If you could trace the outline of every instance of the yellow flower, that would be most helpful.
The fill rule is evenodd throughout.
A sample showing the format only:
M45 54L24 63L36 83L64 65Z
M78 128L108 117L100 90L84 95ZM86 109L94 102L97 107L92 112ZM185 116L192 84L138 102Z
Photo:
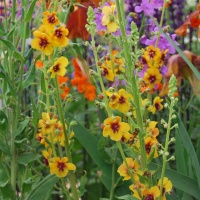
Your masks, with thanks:
M60 28L55 29L52 36L52 40L54 45L60 47L58 48L62 48L68 45L69 43L69 38L68 40L67 36L69 32L68 29L67 29L63 27L58 27Z
M166 200L165 194L168 193L170 194L172 191L172 184L170 180L166 177L164 177L163 183L162 196L162 200ZM161 178L158 183L158 188L160 188L161 180Z
M125 123L126 122L121 122L121 117L117 116L115 117L110 117L104 120L104 122L103 127L104 125L103 132L103 136L106 137L110 136L111 140L118 141L120 141L124 133L127 133L130 129L130 128L129 124Z
M50 148L49 147L47 152L47 150L42 150L42 153L44 157L44 160L43 161L46 166L50 165L49 164L49 160L51 157L52 153L52 149Z
M63 146L65 146L64 141L65 143L65 138L63 126L61 122L59 121L55 124L54 129L54 142L61 142L59 143ZM67 129L67 125L65 123L65 129Z
M126 158L126 161L129 167L130 171L134 174L134 173L138 173L138 168L139 170L140 166L137 161L138 160L134 160L131 158ZM129 173L126 165L124 161L119 167L117 171L120 175L121 176L125 177L124 178L123 180L127 180L131 179L131 175Z
M102 24L103 26L107 26L109 32L116 32L119 27L115 21L117 18L116 13L115 15L115 10L116 6L114 5L110 5L112 6L104 6L102 10L103 15L104 15L102 19Z
M151 89L153 89L155 85L161 82L162 76L159 71L158 69L154 68L148 68L144 74L144 77L143 78L146 83L149 87Z
M154 153L153 157L155 158L158 157L157 148L156 144L158 143L157 139L153 137L149 137L145 138L145 142L144 140L145 144L146 154L148 158L152 153Z
M103 63L100 67L102 71L101 70L102 76L105 76L109 81L113 81L115 76L115 73L114 75L112 68L111 70L111 66L109 67L104 64Z
M51 38L50 37L50 36L45 33L42 32L38 30L36 30L35 32L34 30L33 36L34 34L34 39L32 39L31 44L31 46L32 48L40 51L46 55L51 55L54 49Z
M154 121L151 121L149 124L149 125L146 130L148 135L149 134L151 135L149 136L156 137L159 135L159 130L160 129L156 128L156 126L158 122Z
M60 23L56 15L56 12L53 12L51 13L47 11L45 12L44 13L45 18L44 16L43 20L43 24L47 26L48 26L49 31L50 30L53 30L56 25L60 25L58 24Z
M58 157L55 157L51 159L53 160L49 163L50 169L50 173L53 174L54 174L59 177L65 177L68 173L69 170L75 170L76 168L76 166L75 165L71 163L67 163L68 159L67 157L60 158Z
M139 193L141 193L141 191L142 191L146 188L144 184L140 183L139 178L139 177L135 180L135 184L130 185L129 188L132 192L133 191L134 194L132 195L138 199L141 199Z
M161 61L161 57L162 55L160 49L155 47L151 45L146 48L144 53L142 57L146 62L148 66L148 67L153 68L158 68L162 66L161 63L162 65Z
M153 105L148 108L148 110L154 114L155 114L156 111L159 111L163 109L163 105L161 103L163 102L163 98L162 100L158 95L157 97L155 97L153 101Z
M142 191L143 199L144 200L156 200L157 196L158 198L160 194L160 191L158 187L156 186L152 187L150 189L146 188Z
M36 134L36 137L39 143L42 144L47 148L48 147L48 143L46 141L44 135L43 135L41 130L37 131L40 132Z
M109 105L112 109L116 109L123 113L125 113L129 111L131 106L130 102L128 101L133 98L132 97L132 96L125 91L124 89L120 89L117 94L116 92L114 93L107 93L109 97Z
M47 71L48 73L51 72L52 74L51 73L51 78L54 78L56 75L63 76L66 74L66 67L68 64L68 59L62 56L63 57L60 57L55 63L54 61L54 65Z
M53 132L54 130L54 126L57 120L58 119L50 119L50 117L48 113L44 113L43 111L42 115L42 119L39 120L38 124L38 128L42 128L42 133L44 134L48 134Z

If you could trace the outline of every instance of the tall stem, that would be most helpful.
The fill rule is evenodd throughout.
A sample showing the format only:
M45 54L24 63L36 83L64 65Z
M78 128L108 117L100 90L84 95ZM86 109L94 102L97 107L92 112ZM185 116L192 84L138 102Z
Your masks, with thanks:
M160 200L162 199L163 183L164 178L166 169L167 159L167 155L168 151L169 141L171 126L173 110L173 102L171 102L170 107L169 117L168 122L167 133L166 135L165 146L163 154L163 159L162 170L161 174L160 189L161 193L159 199Z
M56 94L58 107L59 117L60 115L61 123L62 123L65 137L65 144L66 152L69 162L72 163L72 158L70 150L69 139L66 128L65 127L65 122L64 115L61 102L59 86L58 87L58 83L57 76L55 82L56 90ZM73 196L74 199L77 200L79 199L76 186L76 181L75 176L73 172L74 171L69 171L70 176L70 180Z
M162 29L164 17L165 12L165 8L166 0L164 0L162 10L161 18L160 22L160 26ZM160 38L161 32L162 31L159 31L157 37L155 47L158 47L158 43Z
M136 112L137 123L140 128L139 135L139 139L141 151L141 162L142 170L144 171L146 167L146 152L144 143L143 130L143 120L141 112L141 107L140 100L139 89L137 83L136 78L134 74L134 66L133 66L130 52L132 52L132 50L128 42L126 35L125 27L126 27L124 23L122 22L126 21L121 18L124 17L124 10L120 9L123 7L121 5L125 2L122 0L123 1L116 0L117 12L118 14L119 24L122 35L123 49L124 49L125 59L127 63L127 70L126 74L128 81L128 82L132 83L131 86L132 84L130 91L132 94L134 98L134 100Z

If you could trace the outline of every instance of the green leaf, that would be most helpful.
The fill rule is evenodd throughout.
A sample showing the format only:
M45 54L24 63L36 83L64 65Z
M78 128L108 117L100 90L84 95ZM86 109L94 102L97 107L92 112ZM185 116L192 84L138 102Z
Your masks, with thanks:
M0 24L0 37L7 35L6 34L5 30L3 28L2 24Z
M0 187L5 187L8 182L9 182L9 178L7 174L6 170L2 164L0 162Z
M177 114L177 118L179 127L177 131L182 141L183 145L186 150L188 154L188 158L190 158L192 163L192 165L194 169L196 174L197 180L199 187L200 189L200 167L197 155L196 154L196 153L190 138L181 120Z
M183 175L188 175L187 164L186 166L185 150L184 151L183 147L180 136L177 132L177 134L175 134L175 140L176 138L175 147L175 155L176 161L177 171L180 173L185 174ZM179 150L182 149L181 151Z
M33 0L31 4L27 14L26 15L24 20L25 22L29 22L33 17L34 8L37 0Z
M6 40L4 40L0 38L0 40L9 50L13 51L14 55L14 57L21 61L23 61L23 57L22 56L18 50L16 48L10 41Z
M22 87L23 89L27 88L30 84L32 84L35 79L36 75L36 73L35 64L31 65L31 66L28 73L27 77L22 83Z
M8 183L5 187L1 188L0 187L0 192L2 196L2 200L11 200L15 199L14 194L14 192L10 183Z
M20 164L26 165L31 162L39 158L40 156L36 154L30 152L26 152L24 153L19 157L18 162Z
M8 126L8 119L6 115L3 111L0 110L0 132L2 135L6 135L7 134Z
M86 190L85 191L85 187L87 180L87 175L86 177L87 173L88 172L84 171L84 175L81 177L79 191L79 195L80 197L83 196Z
M29 119L27 116L24 121L20 122L19 125L18 129L13 132L13 136L15 137L19 135L25 128L27 125L29 121Z
M151 18L159 29L159 31L163 34L164 34L167 39L171 44L177 51L185 61L196 76L200 82L200 74L193 64L191 62L185 55L183 51L178 47L170 37L170 36L167 35L163 30L158 23L153 17L153 16L150 15Z
M59 178L54 175L50 174L47 176L34 187L25 199L26 200L34 200L45 199L47 193L52 189L54 185L58 182Z

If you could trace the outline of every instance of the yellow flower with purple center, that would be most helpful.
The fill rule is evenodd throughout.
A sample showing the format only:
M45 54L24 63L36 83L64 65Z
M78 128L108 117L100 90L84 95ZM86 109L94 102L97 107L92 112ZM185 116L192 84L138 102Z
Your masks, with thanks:
M172 191L172 182L166 177L164 177L163 181L162 196L162 200L166 200L165 194L168 193L169 195ZM161 179L160 179L158 183L158 187L160 190Z
M162 75L160 73L158 69L154 68L148 68L144 74L144 75L143 79L150 89L153 89L156 84L160 83L162 79Z
M159 111L163 109L163 107L162 103L164 100L165 99L161 99L158 95L157 97L155 97L153 101L153 105L148 108L148 110L154 114L155 114L156 111Z
M49 30L53 30L55 27L55 26L59 25L60 22L59 21L57 15L56 17L56 12L49 13L51 12L47 11L45 12L44 13L43 24L47 26Z
M125 113L129 111L131 106L130 101L130 99L133 99L131 95L132 94L127 93L124 89L120 89L118 92L110 93L108 93L109 99L109 105L112 109L116 109L123 113Z
M47 149L49 150L42 150L42 153L44 157L43 161L44 165L49 166L49 161L51 157L52 153L52 149L50 148Z
M45 136L43 135L41 130L38 130L38 133L36 134L36 138L40 144L44 145L47 149L48 145L48 144L45 139Z
M146 62L148 66L148 67L153 68L157 68L161 67L161 53L160 49L155 47L152 45L151 45L146 48L144 53L142 57Z
M140 165L138 164L137 160L133 160L132 158L126 158L126 161L131 172L131 173L135 174L139 172ZM129 173L126 165L124 161L119 167L117 171L120 175L121 176L125 177L124 178L123 180L127 180L131 179L131 175Z
M56 28L53 33L52 36L52 40L54 45L60 48L66 47L69 43L69 38L68 40L67 36L69 32L68 29L66 29L63 25L62 27Z
M50 119L50 117L48 113L43 112L42 115L42 119L39 120L38 124L38 128L41 128L42 130L42 134L48 134L53 132L54 130L54 126L57 120L58 119Z
M50 172L51 174L55 174L58 177L64 177L68 174L69 170L75 170L76 168L76 166L74 164L66 162L68 161L68 158L66 157L61 158L57 157L54 157L49 164L50 168Z
M110 5L112 6L104 6L102 10L102 14L104 15L102 19L102 25L107 27L109 32L116 32L119 28L119 27L116 22L117 20L117 15L115 14L116 10L116 6L114 5Z
M158 142L156 138L152 137L146 137L144 141L145 145L145 148L147 157L149 157L153 152L153 156L154 158L158 157L157 146Z
M160 194L160 191L158 187L156 186L151 187L150 189L146 188L142 191L143 199L144 200L156 200L157 196L158 198Z
M106 64L101 64L100 69L101 67L101 72L102 76L106 77L106 79L110 81L114 81L115 74L114 73L111 67L110 65L110 67L105 65Z
M121 117L117 116L115 117L110 117L104 120L103 127L103 135L104 137L108 137L108 135L111 139L112 140L116 141L120 141L123 135L124 134L128 132L129 132L130 128L129 124L124 122L121 122Z
M54 49L52 41L49 35L44 32L39 31L41 30L37 30L33 32L33 35L34 37L31 42L31 46L32 48L40 51L46 55L51 55Z
M55 63L54 61L54 65L51 67L50 68L47 72L47 73L51 73L51 78L53 78L57 75L58 76L64 76L66 73L66 67L68 64L68 59L62 56L63 57L58 58L58 59Z

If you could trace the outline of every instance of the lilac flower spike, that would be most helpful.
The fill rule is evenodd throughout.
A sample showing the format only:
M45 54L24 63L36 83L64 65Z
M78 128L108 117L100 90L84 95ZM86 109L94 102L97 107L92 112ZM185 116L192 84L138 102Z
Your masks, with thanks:
M153 15L154 13L154 7L155 9L154 5L155 6L153 2L154 1L149 0L151 1L147 0L142 0L142 2L140 6L136 6L135 8L135 12L139 13L143 11L146 16Z

